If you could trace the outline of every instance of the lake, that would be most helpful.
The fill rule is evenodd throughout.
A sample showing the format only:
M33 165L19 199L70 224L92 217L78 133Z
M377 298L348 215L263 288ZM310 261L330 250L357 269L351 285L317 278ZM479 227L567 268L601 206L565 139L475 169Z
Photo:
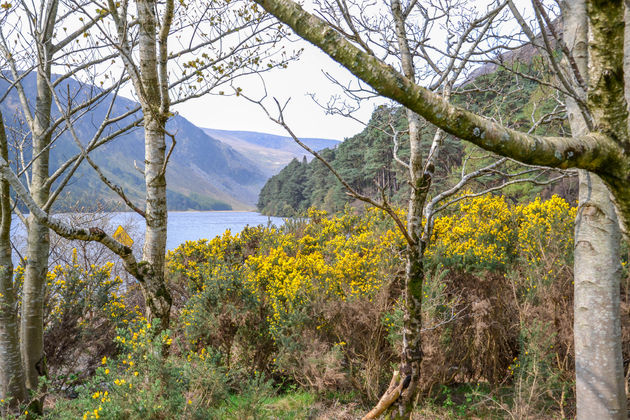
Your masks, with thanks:
M218 235L222 235L229 228L233 234L237 233L247 226L267 225L269 223L279 226L283 224L283 218L265 216L255 212L229 211L215 211L181 212L168 212L168 223L167 250L172 250L185 241L203 239L211 239ZM109 219L108 225L115 229L119 224L128 229L130 235L135 242L143 242L144 230L143 218L139 215L131 212L122 212L120 213L103 213L102 218ZM24 229L20 220L14 219L12 237L24 237ZM106 232L112 235L113 232Z

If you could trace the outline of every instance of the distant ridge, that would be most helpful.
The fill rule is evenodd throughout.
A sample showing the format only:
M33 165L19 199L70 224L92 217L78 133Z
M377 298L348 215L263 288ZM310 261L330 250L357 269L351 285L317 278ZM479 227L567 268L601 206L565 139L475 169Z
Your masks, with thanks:
M302 160L303 156L309 160L313 157L294 141L291 137L251 131L237 131L203 128L204 132L228 145L249 159L255 162L268 177L276 174L294 159ZM335 148L342 142L338 140L317 138L299 138L313 150L318 151L327 148Z

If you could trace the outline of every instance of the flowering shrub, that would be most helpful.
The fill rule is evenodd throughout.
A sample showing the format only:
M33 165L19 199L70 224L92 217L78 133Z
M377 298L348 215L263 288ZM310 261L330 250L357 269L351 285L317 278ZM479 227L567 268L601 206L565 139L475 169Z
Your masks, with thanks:
M271 307L270 321L272 334L277 334L283 323L291 318L292 314L309 305L315 297L345 301L349 299L372 299L390 277L391 264L399 253L402 237L390 229L384 230L376 229L376 224L383 221L383 215L370 209L363 218L347 213L339 217L326 218L324 213L311 210L309 217L319 221L307 224L301 237L287 235L266 253L252 256L246 261L248 287L257 295L259 300L267 300Z
M358 347L367 347L365 342L350 337L354 331L340 331L339 316L350 316L352 312L378 306L372 303L389 283L400 273L402 238L388 223L388 219L379 211L370 210L360 217L350 211L336 217L330 217L324 212L311 210L306 220L296 220L281 228L249 228L234 236L229 232L210 241L187 242L169 254L167 265L172 281L189 283L191 295L180 312L180 322L188 343L193 350L209 346L219 352L221 361L227 367L244 366L280 377L289 377L302 383L318 382L313 378L324 370L329 369L327 384L344 382L343 375L315 362L315 354L310 360L314 365L305 368L303 354L313 342L319 342L317 353L340 365L346 351L359 351ZM382 328L380 315L383 308L367 310L374 328ZM297 372L307 372L310 378L295 378ZM385 299L385 307L393 305L391 299ZM387 328L378 333L386 337Z
M485 195L480 197L460 201L451 210L450 214L439 218L435 221L431 244L427 252L428 257L442 257L445 261L444 265L449 266L488 268L495 268L505 266L513 259L517 227L513 209L508 204L502 196Z
M44 351L53 387L58 386L69 387L72 383L89 375L93 372L102 356L114 354L116 350L113 341L116 328L124 326L139 316L139 308L128 308L125 302L125 293L120 277L112 275L113 263L107 263L101 266L86 264L78 258L76 249L73 249L70 261L65 265L58 265L47 273L47 285L44 300ZM23 283L24 269L21 265L15 268L14 282L19 286ZM21 299L21 288L18 286L18 303Z
M224 370L217 366L211 354L203 350L199 352L191 352L184 357L174 356L165 360L162 355L163 346L171 346L174 342L167 330L157 334L155 327L141 317L130 322L126 328L119 328L115 341L119 349L119 355L113 358L103 357L95 374L90 381L78 388L79 396L75 402L57 404L50 418L115 419L177 418L214 418L212 413L213 407L218 406L227 396L229 378Z
M320 392L357 390L359 395L372 402L377 400L391 373L391 366L398 358L403 316L400 282L404 273L404 241L387 216L378 210L367 210L362 215L350 210L335 216L311 209L306 218L289 220L282 228L266 227L247 228L237 235L230 232L211 240L188 241L167 255L168 283L184 297L175 301L173 331L155 335L153 328L136 309L128 310L120 293L120 280L109 275L109 267L81 267L76 263L55 269L49 276L49 316L51 329L73 312L83 334L100 323L107 326L114 348L98 353L93 379L75 387L79 393L77 401L58 404L53 414L60 418L256 418L254 406L235 415L229 403L237 392L258 403L271 389L266 377L283 387L299 386ZM501 197L489 196L463 200L437 221L428 253L423 291L423 353L423 387L456 380L484 380L495 384L516 381L523 386L543 385L531 380L530 370L541 369L554 378L545 389L548 395L561 395L572 375L566 368L557 368L555 360L567 360L566 327L571 325L566 309L570 304L571 235L575 210L559 197L511 206ZM539 320L536 328L528 328L530 318ZM171 348L170 356L164 360L162 348Z
M91 322L93 318L103 317L117 326L122 326L135 316L134 312L127 309L122 292L122 280L117 276L112 278L111 271L113 264L109 262L102 266L91 265L87 267L83 267L78 263L76 249L74 249L71 264L64 266L59 265L47 273L47 285L45 325L47 330L64 323L66 317L78 318L81 325Z
M431 244L427 251L427 257L439 260L446 266L456 266L466 268L496 268L505 269L511 264L515 263L517 258L529 265L536 265L542 260L547 266L554 261L544 259L560 256L562 264L570 264L573 247L572 233L576 210L560 197L554 196L544 202L539 198L527 204L514 206L510 206L502 196L485 195L460 201L448 214L435 220Z

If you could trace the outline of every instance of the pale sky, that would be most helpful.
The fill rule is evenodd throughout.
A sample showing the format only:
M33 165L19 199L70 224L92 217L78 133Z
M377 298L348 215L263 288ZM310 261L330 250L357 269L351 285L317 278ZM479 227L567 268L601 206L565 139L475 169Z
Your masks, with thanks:
M344 83L356 83L356 78L316 47L301 40L287 44L292 49L305 48L301 58L296 62L290 63L288 68L275 70L264 74L265 81L269 97L276 97L282 103L291 98L285 114L285 119L295 133L301 137L318 137L342 140L360 132L365 126L352 119L336 115L326 115L325 111L314 102L308 93L315 93L321 103L326 103L331 96L341 94L341 89L326 78L322 70L332 74L337 80ZM283 128L268 119L262 109L242 98L207 95L201 98L179 105L173 108L197 126L218 129L256 131L282 135L287 135ZM244 93L253 98L260 98L262 94L261 81L254 76L249 81L241 80L235 84L244 89ZM380 98L362 103L360 111L353 115L366 124L376 105L392 101ZM437 44L443 43L446 36L445 30L437 25L432 35ZM487 7L491 0L475 0L474 6L482 11ZM524 7L524 0L516 0L518 8ZM312 0L307 0L305 7L313 6ZM272 99L268 104L273 105ZM231 90L223 88L226 92Z
M353 81L354 77L347 71L314 46L302 41L292 44L292 48L304 47L304 52L298 61L290 63L288 69L275 69L263 75L268 93L268 106L273 104L271 97L275 97L282 103L291 98L285 113L285 119L294 132L301 137L316 137L342 140L358 133L363 129L363 125L351 119L340 116L326 115L325 111L314 102L308 93L315 93L319 100L324 103L333 95L338 94L342 91L328 80L322 72L324 70L335 75L337 79L346 82ZM207 95L201 98L189 101L174 108L180 114L198 126L218 129L256 131L282 135L287 135L283 128L271 121L260 107L240 97ZM259 77L252 77L248 80L241 79L234 84L243 88L245 94L254 99L260 98L263 91ZM357 115L362 121L367 122L375 106L375 102L364 104Z
M291 100L285 112L285 120L298 137L317 137L341 140L361 132L365 126L355 120L337 115L329 115L307 94L314 93L320 102L325 104L332 96L341 94L342 90L325 77L322 70L332 74L336 79L345 85L352 83L356 86L356 78L318 49L305 41L300 40L284 43L288 50L304 49L300 60L290 63L288 69L274 69L263 74L268 96L266 104L275 109L273 96L283 103L290 98ZM240 97L232 96L206 95L201 98L189 100L172 108L197 126L217 129L255 131L283 135L287 135L283 128L271 121L260 107ZM234 85L242 88L245 95L258 100L263 94L262 83L259 76L253 75L246 79L242 78L237 80ZM353 116L363 122L367 123L376 105L390 101L380 98L362 102L360 110ZM446 31L437 25L432 33L436 45L443 44L446 37ZM477 0L473 5L483 11L491 0ZM224 86L219 89L229 93L232 89L228 86ZM521 1L516 1L519 8L524 6ZM298 38L292 35L293 40Z

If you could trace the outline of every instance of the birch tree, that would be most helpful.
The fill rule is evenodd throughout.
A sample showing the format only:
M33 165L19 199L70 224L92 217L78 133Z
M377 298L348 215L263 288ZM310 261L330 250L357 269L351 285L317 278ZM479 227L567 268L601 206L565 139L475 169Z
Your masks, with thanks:
M26 135L29 139L26 154L23 149L17 159L21 164L20 172L28 182L30 193L38 206L48 211L84 158L81 154L77 154L66 162L51 175L49 165L51 148L60 135L60 125L64 122L64 118L54 118L52 114L52 89L60 87L71 77L79 77L92 66L112 59L114 55L100 54L100 48L87 40L79 42L96 22L70 22L69 11L57 0L52 0L35 5L22 2L16 6L8 6L1 17L2 25L0 32L0 57L6 70L0 75L10 86L0 97L0 102L4 101L13 90L18 94L19 112L24 116ZM50 242L47 228L31 216L26 223L27 231L27 263L22 294L20 338L21 356L25 371L27 389L37 390L38 379L45 371L45 359L43 353L43 304ZM115 84L65 109L64 113L74 118L79 117L114 90L119 84ZM35 95L27 91L26 83L31 72L35 73ZM108 139L97 137L85 147L91 150ZM65 66L64 73L53 79L53 65ZM97 132L101 134L114 119L103 123ZM61 29L64 24L72 25L75 30ZM58 187L52 190L52 184L58 180ZM31 157L25 157L29 150Z
M400 367L394 372L390 385L374 408L366 415L366 419L375 418L388 411L393 418L408 418L413 410L422 376L422 331L427 327L422 320L423 286L425 279L424 254L430 243L434 219L440 211L466 197L483 195L517 183L547 184L562 178L563 174L550 175L535 167L519 167L506 158L496 159L487 165L467 172L465 158L460 180L442 190L434 191L433 178L440 165L438 160L447 133L440 129L435 130L429 147L425 149L422 141L427 132L427 124L420 115L406 109L406 130L397 130L392 123L389 132L394 144L394 159L404 168L406 181L410 184L406 222L400 219L383 191L380 199L371 197L356 190L319 154L308 147L296 137L284 119L284 108L278 104L278 117L273 117L262 101L254 101L262 106L272 120L284 127L293 139L327 166L342 184L349 196L382 209L394 220L406 241L406 265L403 294L404 306L404 321ZM359 47L371 55L381 47L387 56L401 68L409 79L428 84L430 90L438 92L446 98L468 88L461 80L466 80L469 60L487 54L486 47L480 46L507 3L501 2L476 16L470 16L471 11L455 3L446 2L434 7L424 5L414 14L410 4L404 9L399 1L393 0L386 16L382 14L377 27L369 22L368 13L361 3L341 1L336 3L345 13L335 14L332 4L324 8L323 17L340 31L350 33ZM443 55L427 53L434 46L426 42L432 27L443 26L446 31ZM457 196L475 180L500 175L494 186L482 189L476 193ZM408 159L402 160L397 153L399 142L408 142L410 155ZM337 105L337 109L328 107L327 112L347 113L352 109L358 109L359 105ZM361 103L360 88L344 92L349 97ZM375 93L363 91L363 96L370 97ZM465 22L458 21L459 16L468 16ZM538 123L533 121L531 131L538 127ZM381 33L383 39L379 42L374 39ZM362 14L352 12L354 8ZM545 121L544 115L538 122Z
M1 74L9 83L9 89L0 96L0 102L6 99L10 91L16 90L26 123L25 137L32 143L32 161L18 153L18 174L28 182L30 200L39 210L48 213L64 187L71 179L82 162L87 161L109 187L113 189L130 208L148 217L143 261L137 261L129 249L110 238L109 247L122 258L125 267L140 283L146 299L148 318L160 317L162 330L169 325L170 297L163 279L166 229L165 173L169 157L175 145L175 136L166 132L165 123L171 115L169 90L176 92L174 103L204 94L236 77L259 70L285 66L292 57L272 47L284 34L270 18L257 12L257 6L232 5L228 2L206 7L196 2L196 7L166 3L161 21L156 15L157 2L138 2L135 17L131 15L129 1L101 5L90 1L63 3L51 0L35 5L20 2L18 6L7 5L2 21L0 52L9 71ZM43 300L49 248L48 228L29 207L27 268L22 305L21 347L28 389L37 390L38 378L46 372L43 350ZM91 151L144 121L147 140L145 174L147 191L146 210L130 201L121 188L107 179L89 156ZM75 103L58 91L64 80L83 76L86 82L94 83L105 78L115 81L81 103ZM73 127L76 119L88 114L90 107L106 98L111 102L106 118L88 141L80 137ZM50 148L64 131L74 139L78 153L53 170L49 165ZM119 88L130 79L141 105L120 115L110 115ZM97 241L103 232L93 227L91 236L74 235L62 230L66 238ZM31 70L36 73L38 95L31 95L24 83ZM179 40L178 51L169 53L166 42L170 36ZM172 138L171 147L166 154L166 135ZM122 120L121 126L106 131L107 127ZM64 73L54 78L53 70L63 69ZM107 28L106 21L113 22L114 33ZM175 29L171 26L176 15L179 19ZM116 68L128 72L115 75ZM190 57L194 54L202 55L203 59ZM120 58L122 67L114 65Z
M176 133L167 132L166 124L172 114L170 105L212 92L220 86L231 83L238 77L283 66L294 57L274 48L276 42L284 36L283 30L274 25L267 15L259 13L256 5L226 1L207 5L197 2L187 4L172 1L138 0L133 14L128 1L116 2L109 0L103 10L111 16L112 32L104 25L98 25L103 40L113 45L120 57L142 110L145 145L145 161L142 170L145 181L145 206L143 210L125 201L145 219L145 234L142 258L134 275L141 285L146 304L146 319L159 318L161 331L169 327L171 299L164 277L167 226L166 171L169 158L176 144ZM168 49L170 40L175 40L179 48L173 52ZM171 140L167 153L167 137ZM137 50L134 41L137 36L138 41ZM137 15L138 26L133 26ZM91 17L95 23L98 17Z
M628 115L626 98L627 58L630 54L624 44L626 19L629 7L623 1L601 2L569 2L576 34L571 43L561 43L571 71L555 68L555 75L563 85L572 122L573 136L541 136L520 132L451 104L444 98L419 85L407 74L401 73L361 48L360 44L329 23L307 12L290 0L254 0L305 39L317 46L381 94L400 103L445 131L495 153L529 164L561 168L578 168L589 172L582 172L580 193L581 203L576 226L576 266L575 311L578 418L626 418L625 396L619 386L623 374L619 348L618 285L619 274L618 239L616 215L608 201L606 187L612 194L622 230L627 232L630 221L629 161L626 155L630 142L627 131ZM541 22L545 21L541 2L533 1L536 18ZM586 124L576 121L577 110Z
M0 182L0 359L0 399L10 399L8 406L13 407L20 402L26 400L26 386L24 372L19 346L19 333L15 290L13 283L13 267L10 237L12 215L10 198L9 182L3 179ZM2 115L0 112L0 156L8 162L8 144Z
M621 235L616 211L608 190L598 175L580 170L579 206L575 232L574 279L574 327L577 410L579 419L601 418L606 419L627 419L627 404L621 342L620 307L620 247ZM562 5L565 30L564 41L570 48L565 60L573 60L577 68L576 72L570 72L574 84L582 92L581 99L585 99L583 93L590 80L586 47L588 43L588 20L585 2L566 2ZM567 97L566 103L571 131L574 136L582 135L593 129L579 107L575 99ZM582 85L578 82L580 76L584 81Z

